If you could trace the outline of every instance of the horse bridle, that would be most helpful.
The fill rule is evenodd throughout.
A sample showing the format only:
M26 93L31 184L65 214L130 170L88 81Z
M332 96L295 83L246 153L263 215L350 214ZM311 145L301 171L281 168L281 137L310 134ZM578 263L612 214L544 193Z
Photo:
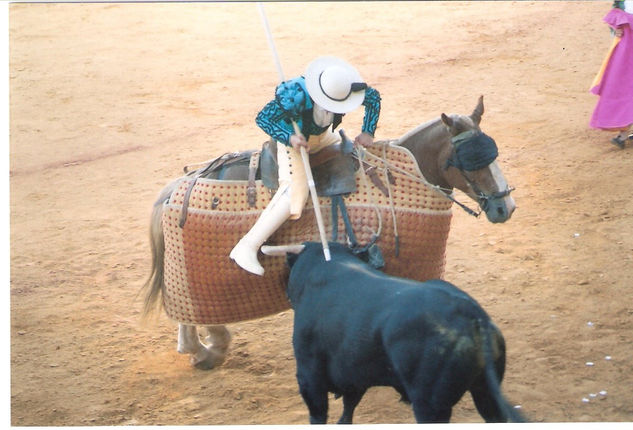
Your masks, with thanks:
M445 166L445 170L452 166L458 170L468 185L473 191L481 208L485 213L492 201L503 199L509 195L515 189L512 187L508 187L504 190L488 194L482 191L476 183L468 176L467 172L481 169L487 167L497 158L498 153L495 141L481 131L475 130L470 130L454 136L451 140L452 148L451 156L447 160ZM458 148L465 148L469 145L481 145L485 152L482 157L480 157L474 161L470 160L462 160L458 152ZM468 213L476 217L480 216L481 210L477 212L451 198L451 200L457 204Z
M461 174L465 180L468 186L472 189L476 196L479 204L482 210L486 212L489 206L490 202L502 199L508 196L516 188L512 187L507 187L505 190L492 193L493 194L487 194L480 189L468 176L464 170L458 169ZM480 211L475 215L477 216L482 212ZM473 210L471 210L466 212L469 212Z

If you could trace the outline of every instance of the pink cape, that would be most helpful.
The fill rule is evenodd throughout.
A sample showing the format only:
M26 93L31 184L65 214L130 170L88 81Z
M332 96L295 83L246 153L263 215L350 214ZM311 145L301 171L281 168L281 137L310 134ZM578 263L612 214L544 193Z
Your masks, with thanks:
M606 129L614 129L627 127L633 123L633 14L629 14L619 9L614 8L604 17L604 21L612 27L620 27L624 30L621 40L612 49L608 58L605 62L603 67L598 74L590 91L600 97L592 115L590 122L591 128Z

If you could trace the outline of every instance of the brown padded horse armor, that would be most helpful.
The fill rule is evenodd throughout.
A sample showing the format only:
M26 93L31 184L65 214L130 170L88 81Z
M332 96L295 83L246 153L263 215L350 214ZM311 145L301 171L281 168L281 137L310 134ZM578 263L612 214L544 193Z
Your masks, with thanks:
M291 308L284 292L288 272L284 258L259 255L259 261L265 269L264 276L253 275L242 269L229 258L229 252L254 223L271 198L271 194L261 181L256 181L256 203L254 208L249 205L247 197L247 181L229 181L198 178L188 197L187 218L183 228L179 226L185 195L193 178L184 180L165 204L162 221L165 241L163 306L169 318L179 323L193 325L223 324L266 316ZM393 145L389 142L377 142L367 150L380 158L385 154L394 183L390 184L391 200L368 180L364 181L360 172L356 172L357 192L345 197L345 203L358 242L363 245L369 242L380 226L374 202L382 217L382 228L378 242L385 261L384 272L421 281L443 277L446 245L452 214L450 201L416 178L422 178L416 161L407 149ZM270 246L321 240L310 200L299 220L286 222L267 242ZM321 197L319 201L328 239L332 234L330 199ZM393 206L400 243L397 257L391 201ZM337 241L345 242L345 228L340 215ZM372 158L366 160L381 170L385 164Z

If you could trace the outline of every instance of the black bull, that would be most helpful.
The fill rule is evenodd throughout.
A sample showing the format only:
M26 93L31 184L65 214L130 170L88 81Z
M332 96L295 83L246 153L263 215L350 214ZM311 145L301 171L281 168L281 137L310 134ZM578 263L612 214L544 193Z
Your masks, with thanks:
M331 243L332 261L324 261L321 244L309 242L300 254L287 254L291 269L287 292L294 311L293 343L297 365L297 378L301 394L309 410L311 423L326 423L328 408L328 391L343 397L344 410L339 423L351 423L354 410L367 390L373 386L391 386L401 394L403 400L411 403L417 422L449 422L453 405L469 390L480 414L488 422L522 421L522 417L504 398L499 388L505 370L505 344L502 334L482 308L467 294L451 284L440 280L421 282L389 276L372 268L352 254L344 245Z

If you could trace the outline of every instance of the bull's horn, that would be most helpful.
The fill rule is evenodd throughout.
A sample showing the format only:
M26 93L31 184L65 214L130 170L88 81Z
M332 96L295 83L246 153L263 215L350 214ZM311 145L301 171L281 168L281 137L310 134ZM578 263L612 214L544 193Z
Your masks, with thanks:
M306 246L302 244L295 244L293 245L289 245L271 246L265 245L260 248L263 253L267 255L274 256L284 256L288 253L292 253L297 254L301 252Z

